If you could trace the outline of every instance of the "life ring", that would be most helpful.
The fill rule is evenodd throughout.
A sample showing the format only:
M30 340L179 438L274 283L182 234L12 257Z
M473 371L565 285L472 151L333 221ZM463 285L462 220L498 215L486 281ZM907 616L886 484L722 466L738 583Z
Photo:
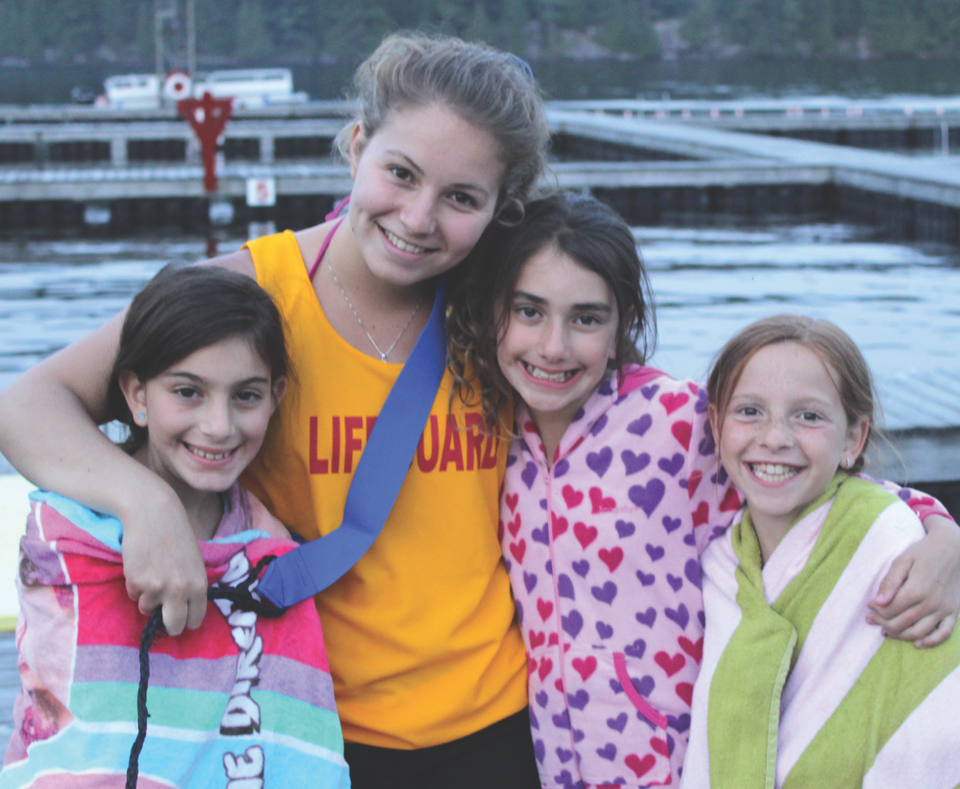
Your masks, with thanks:
M163 89L164 96L169 99L178 101L188 98L192 95L192 79L186 72L172 72L166 78L164 82Z

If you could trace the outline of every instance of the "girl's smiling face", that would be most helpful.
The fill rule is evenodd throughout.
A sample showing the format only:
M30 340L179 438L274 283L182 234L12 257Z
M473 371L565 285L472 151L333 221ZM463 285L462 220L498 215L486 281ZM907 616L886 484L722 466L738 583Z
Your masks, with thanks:
M148 441L135 456L172 486L182 499L196 492L219 492L227 490L256 455L264 439L271 415L286 389L286 378L271 382L270 368L245 338L233 337L198 350L157 376L142 384L130 370L121 374L120 384L135 420L148 429Z
M585 268L552 244L537 251L522 267L510 304L506 328L498 344L498 361L503 374L527 404L544 440L549 429L559 439L578 411L606 376L608 361L615 355L618 327L617 305L610 286L600 275Z
M349 210L350 226L362 256L373 276L398 286L409 286L449 270L470 252L495 214L504 167L494 137L441 104L392 110L375 134L368 140L358 125L350 145L351 170L355 179Z
M837 470L858 457L866 441L869 423L865 417L849 425L840 397L834 374L813 350L793 341L768 345L757 350L744 367L725 412L719 421L714 405L710 407L711 424L719 437L720 457L734 484L744 493L757 529L766 528L779 541L807 505L819 497Z

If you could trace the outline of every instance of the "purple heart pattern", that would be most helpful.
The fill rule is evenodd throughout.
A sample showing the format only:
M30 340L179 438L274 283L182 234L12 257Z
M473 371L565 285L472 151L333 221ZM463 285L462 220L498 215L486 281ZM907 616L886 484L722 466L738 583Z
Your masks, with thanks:
M706 397L696 385L636 367L619 382L613 375L587 400L548 463L535 433L513 443L503 489L500 536L527 652L531 724L537 763L544 786L620 785L626 787L677 784L690 728L690 705L703 645L703 610L699 556L714 530L726 528L736 513L719 511L729 483L718 473L714 442L706 421ZM523 404L517 408L517 425L533 424ZM507 499L516 510L506 511Z

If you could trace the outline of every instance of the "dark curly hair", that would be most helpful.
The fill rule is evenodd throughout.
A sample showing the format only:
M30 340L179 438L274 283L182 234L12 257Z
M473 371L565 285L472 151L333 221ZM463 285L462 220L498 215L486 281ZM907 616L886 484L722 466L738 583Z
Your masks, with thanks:
M511 300L524 264L540 250L551 244L588 270L600 275L609 285L617 304L618 322L614 367L619 371L628 363L644 363L656 346L655 308L647 275L630 228L612 209L590 196L569 192L560 192L529 202L523 222L513 227L490 226L468 258L450 274L450 307L447 314L448 364L455 377L455 391L466 403L480 401L487 430L494 428L501 410L511 401L515 393L498 366L497 347L507 327Z

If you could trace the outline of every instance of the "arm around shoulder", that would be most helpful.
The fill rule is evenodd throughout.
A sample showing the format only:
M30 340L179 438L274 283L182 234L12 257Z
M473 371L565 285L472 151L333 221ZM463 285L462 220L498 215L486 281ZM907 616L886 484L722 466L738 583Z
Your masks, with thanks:
M952 519L936 514L929 514L922 520L928 535L899 556L882 582L876 599L871 605L872 612L868 620L882 626L887 633L897 638L914 641L916 647L927 647L939 645L950 636L955 626L960 608L960 530Z

